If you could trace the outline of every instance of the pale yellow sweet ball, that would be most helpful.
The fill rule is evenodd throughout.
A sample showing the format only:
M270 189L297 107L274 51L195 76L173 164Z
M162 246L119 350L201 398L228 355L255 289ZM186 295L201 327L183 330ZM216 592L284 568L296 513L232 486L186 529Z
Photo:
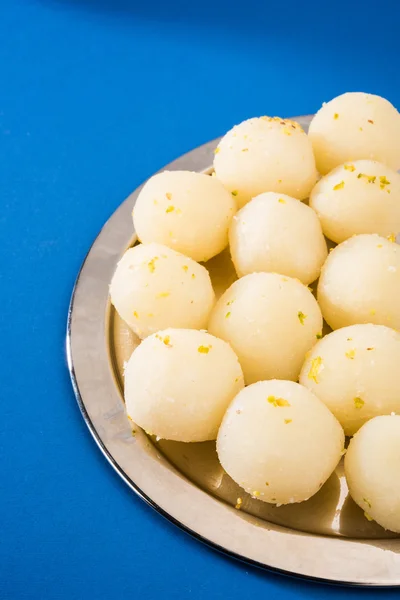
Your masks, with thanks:
M371 324L360 324L339 329L327 335L313 347L306 359L299 378L300 383L311 390L332 412L340 422L346 434L351 436L367 421L374 417L395 412L400 413L400 378L398 372L400 361L400 334L392 329L384 326Z
M125 399L127 415L144 430L161 438L184 442L198 442L215 439L224 414L229 404L234 397L244 386L242 371L235 353L227 343L205 332L187 329L167 329L149 337L141 343L133 353L125 368Z
M371 420L362 427L351 441L345 457L345 473L350 493L353 499L364 512L367 519L374 520L385 529L400 533L400 416L380 416Z
M206 326L215 297L208 272L205 268L191 259L160 244L139 245L127 250L119 262L111 282L110 289L111 301L120 316L141 339L165 327L176 327L200 329Z
M206 261L221 252L228 245L228 229L237 206L233 197L216 178L200 173L185 171L166 171L155 175L149 179L138 196L133 213L134 228L141 242L146 243L154 242L161 243L198 261Z
M396 329L400 329L400 246L380 236L371 233L352 237L335 248L329 255L322 269L317 292L318 302L325 320L334 329L358 323L372 323L384 325Z
M327 247L317 215L311 208L295 199L283 194L269 192L257 196L239 211L232 222L229 233L230 248L233 262L239 277L254 272L274 272L297 278L307 285L318 278L321 268L327 256Z
M338 421L320 400L306 388L291 381L270 380L259 382L249 386L238 394L228 408L219 431L217 441L217 453L222 466L234 481L254 497L266 502L278 504L287 504L305 501L316 493L333 472L341 458L344 446L344 433Z
M384 236L400 232L400 175L385 165L371 160L359 160L339 166L320 180L311 192L309 203L318 215L325 235L334 242L341 243L353 235L365 233L377 233Z
M271 191L285 194L300 199L307 198L316 181L317 176L313 152L310 140L299 124L288 119L261 117L247 120L236 126L223 137L216 150L214 165L216 176L236 198L239 208L252 198L262 193Z
M272 273L255 273L246 276L233 283L217 302L211 314L208 328L211 333L229 342L239 358L247 384L266 379L286 379L297 380L306 353L316 343L316 337L322 330L322 315L316 300L308 288L295 279Z
M378 161L397 171L400 167L400 114L390 102L380 96L359 92L350 92L339 96L322 106L311 122L308 134L314 150L318 171L324 175L336 167L349 161L354 161L360 159L370 159Z

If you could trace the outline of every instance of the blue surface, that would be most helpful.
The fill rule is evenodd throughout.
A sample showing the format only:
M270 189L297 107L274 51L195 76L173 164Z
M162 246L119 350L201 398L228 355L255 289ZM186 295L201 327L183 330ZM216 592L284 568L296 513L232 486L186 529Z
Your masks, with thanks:
M333 3L309 2L297 8L294 0L283 2L208 0L203 2L150 0L46 1L0 0L0 165L1 319L0 520L0 599L76 599L117 600L124 598L280 598L289 600L346 597L399 598L399 591L339 590L271 575L243 566L213 552L170 525L130 493L101 456L82 421L71 390L64 357L65 322L70 293L82 259L101 225L133 188L155 171L182 153L218 135L245 118L263 113L286 116L314 112L323 101L349 89L380 93L400 107L398 22L400 13L395 1L381 1L369 10L366 3L338 0Z

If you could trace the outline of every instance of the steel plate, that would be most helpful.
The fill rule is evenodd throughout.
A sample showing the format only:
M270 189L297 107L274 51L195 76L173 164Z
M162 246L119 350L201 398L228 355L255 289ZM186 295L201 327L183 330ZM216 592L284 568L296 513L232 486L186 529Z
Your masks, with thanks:
M217 549L251 564L288 574L337 583L371 586L400 586L400 538L365 519L362 512L349 497L341 465L317 494L306 503L277 507L252 499L231 480L218 463L214 442L188 444L153 440L137 427L134 434L125 415L122 397L122 376L123 364L139 341L109 305L108 286L117 263L124 250L135 242L132 230L131 211L140 187L114 212L98 235L83 264L74 288L68 317L67 354L72 383L83 416L95 440L106 457L127 484L156 510L189 533ZM218 140L214 140L181 157L166 167L169 171L181 169L208 172L212 163L213 152ZM226 251L207 264L218 296L236 277L229 255ZM311 116L295 118L307 129ZM234 507L239 496L244 500L240 512Z

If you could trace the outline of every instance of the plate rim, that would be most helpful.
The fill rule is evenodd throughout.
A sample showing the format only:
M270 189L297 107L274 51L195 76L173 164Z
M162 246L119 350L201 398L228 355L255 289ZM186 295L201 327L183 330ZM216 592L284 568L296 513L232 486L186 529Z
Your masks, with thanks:
M122 479L138 496L163 517L196 539L217 551L249 565L278 574L323 583L359 587L390 588L400 587L400 562L394 565L399 574L392 573L390 579L370 579L365 576L364 580L350 575L342 578L325 574L316 575L303 566L302 571L296 571L272 564L267 564L219 543L202 532L200 527L194 528L173 515L171 511L166 509L127 473L113 453L107 434L98 427L88 407L89 392L86 384L90 385L81 367L81 363L88 358L85 353L85 338L82 334L82 320L78 313L84 313L86 299L80 296L80 289L84 287L94 260L98 260L95 254L98 245L102 243L102 237L112 226L121 213L129 212L143 185L143 183L116 209L104 225L90 247L79 270L72 292L67 318L66 351L68 368L75 397L83 418L94 440L107 460ZM176 159L161 170L190 170L205 171L212 162L213 151L220 137L192 150ZM344 544L355 544L359 549L363 544L363 540L353 540L295 532L301 537L325 540L327 546L337 546L339 554ZM104 338L104 346L107 346L105 330L98 331L105 324L101 319L100 323L90 323L99 339ZM294 536L294 531L270 524L277 536ZM217 499L190 482L191 486L207 496L214 503L218 503L228 510L235 511ZM115 257L124 250L122 242L110 257L110 261L115 268ZM147 437L141 434L140 443L135 443L135 447L139 447L143 453ZM307 126L313 115L293 118ZM394 541L396 554L400 554L400 538ZM386 553L390 548L377 548L377 555ZM171 474L179 479L188 481L172 469ZM393 540L381 540L381 546L393 544ZM94 367L95 356L91 356L91 367ZM255 516L248 519L254 526ZM130 229L132 238L134 231L131 223ZM102 305L105 320L106 306ZM113 378L109 368L108 378ZM116 412L117 420L121 416ZM123 443L127 445L127 437ZM126 417L122 415L125 420L128 428ZM91 274L94 280L96 274ZM118 398L123 413L122 404Z

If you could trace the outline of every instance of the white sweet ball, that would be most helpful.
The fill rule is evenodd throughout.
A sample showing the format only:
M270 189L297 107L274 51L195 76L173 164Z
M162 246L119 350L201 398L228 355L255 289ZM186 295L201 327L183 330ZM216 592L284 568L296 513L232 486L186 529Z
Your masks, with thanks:
M236 208L236 203L232 196L216 178L200 173L185 171L165 171L150 178L138 196L133 213L133 224L139 239L142 243L158 242L186 255L197 261L206 261L221 252L228 245L228 229Z
M350 92L339 96L322 106L311 122L308 135L312 143L316 160L318 171L323 174L346 162L361 159L372 159L385 164L395 170L400 169L400 115L390 102L379 96L358 92Z
M371 324L360 324L342 328L327 335L314 346L306 359L299 378L300 383L311 390L327 406L340 422L346 434L351 436L367 421L374 417L395 412L400 413L400 380L398 373L400 362L400 334L388 327Z
M371 233L352 237L335 248L329 255L322 269L318 287L318 301L325 319L332 329L336 329L349 325L360 323L372 323L386 325L395 329L400 329L400 246L380 236Z
M186 329L168 329L146 338L135 350L127 364L125 372L125 400L128 417L145 430L164 439L186 442L198 442L215 439L224 414L233 397L244 387L243 374L236 355L228 344L205 332Z
M266 379L297 379L307 351L315 344L317 335L322 331L322 316L316 300L308 288L297 280L273 273L255 273L246 276L233 283L217 302L211 314L208 328L211 333L229 342L239 358L247 384Z
M367 160L359 160L338 167L320 180L311 192L310 199L310 205L316 212L321 222L324 233L328 238L337 243L341 243L353 235L365 233L377 233L383 236L400 231L400 175L388 167L375 161Z
M253 496L263 501L278 504L285 504L305 501L315 494L332 473L340 460L344 446L344 433L338 421L319 399L307 389L294 382L272 380L259 382L249 386L239 393L228 408L219 431L217 441L217 453L222 466L233 480Z
M241 209L232 222L229 233L229 239L232 258L239 277L255 272L274 272L300 279L306 285L317 279L327 255L327 247L317 215L311 208L295 199L285 195L269 192L257 196Z
M141 339L166 327L176 327L200 329L206 326L210 312L215 302L215 297L208 272L205 268L191 259L160 244L139 245L127 250L119 262L111 282L110 289L111 301L120 316Z
M316 181L316 166L311 143L306 134L298 123L285 119L266 117L248 119L236 126L224 136L217 147L214 162L214 167L217 178L235 195L239 206L243 206L252 198L264 192L272 191L286 194L299 199L307 198Z
M350 493L353 499L365 512L366 518L375 520L382 527L400 534L400 416L380 416L371 420L362 427L351 441L345 457L345 473Z

